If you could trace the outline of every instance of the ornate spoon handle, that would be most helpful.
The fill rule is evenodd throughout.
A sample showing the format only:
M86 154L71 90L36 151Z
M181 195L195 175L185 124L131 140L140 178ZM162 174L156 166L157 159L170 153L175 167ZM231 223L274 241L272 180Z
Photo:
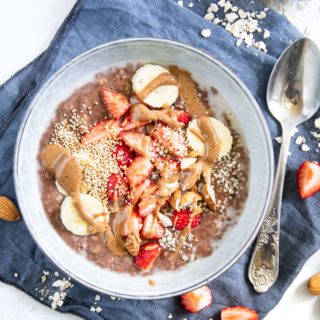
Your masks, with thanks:
M252 256L248 272L248 276L255 290L260 293L266 292L277 280L279 269L279 243L280 221L281 206L282 200L283 186L285 175L287 159L291 136L291 130L287 128L283 128L283 136L281 149L279 157L277 170L275 178L274 185L270 201L265 218L257 238L256 244Z

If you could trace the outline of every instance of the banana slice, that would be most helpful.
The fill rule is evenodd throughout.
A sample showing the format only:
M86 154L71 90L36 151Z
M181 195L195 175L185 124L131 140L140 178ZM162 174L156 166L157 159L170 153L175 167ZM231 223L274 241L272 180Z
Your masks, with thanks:
M166 69L161 66L157 65L150 64L146 64L139 68L135 73L132 79L132 86L135 93L139 98L139 93L146 88L148 84L149 84L160 75L166 73L170 74L170 72ZM178 85L163 85L158 87L149 94L143 101L144 102L152 107L157 108L161 108L165 106L169 106L173 104L176 100L178 96Z
M61 209L60 214L61 220L66 229L76 235L84 236L89 235L89 226L87 222L81 217L78 211L73 204L72 197L66 197L61 205ZM81 198L86 209L89 214L93 214L102 213L104 210L104 208L100 201L90 196L85 194L81 194Z
M201 133L200 129L198 125L197 119L193 119L189 124L186 132L188 143L191 149L195 151L199 156L204 156L205 154L205 145L200 137L201 137Z
M230 152L232 145L232 140L233 142L232 136L229 129L220 121L216 119L211 117L209 118L210 122L213 127L220 142L220 148L219 157L225 156ZM187 130L187 135L189 146L195 151L199 153L199 155L204 156L205 154L205 145L201 137L201 132L196 118L189 123Z
M55 184L59 193L65 196L68 196L68 194L65 189L61 186L59 182L58 182L56 179Z

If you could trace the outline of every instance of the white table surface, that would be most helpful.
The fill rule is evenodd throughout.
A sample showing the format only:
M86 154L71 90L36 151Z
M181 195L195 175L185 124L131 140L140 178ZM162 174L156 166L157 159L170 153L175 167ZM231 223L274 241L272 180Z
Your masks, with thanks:
M0 84L4 82L14 73L33 59L47 47L64 18L72 7L75 1L73 0L30 0L26 1L22 0L0 0ZM311 275L320 271L320 249L316 254L311 257L305 265L303 269L287 291L278 305L265 319L268 320L278 320L282 319L289 320L315 320L320 319L320 299L309 295L306 288L306 282ZM44 319L56 320L60 319L69 320L79 318L72 315L60 313L42 305L28 296L24 293L6 284L0 283L0 320L17 320L21 319L25 320Z

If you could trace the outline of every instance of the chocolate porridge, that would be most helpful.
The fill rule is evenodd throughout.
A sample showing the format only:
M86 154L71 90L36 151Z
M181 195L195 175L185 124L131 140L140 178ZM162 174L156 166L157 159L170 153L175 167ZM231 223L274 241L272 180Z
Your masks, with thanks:
M97 75L94 81L80 88L58 106L55 117L42 138L39 150L40 173L43 206L48 218L55 229L67 244L79 253L85 253L88 259L102 267L121 272L134 273L158 270L173 270L199 258L209 256L228 227L235 224L246 200L249 165L248 153L238 134L232 127L226 114L222 119L215 119L215 106L208 108L207 93L199 88L187 71L174 66L166 67L150 64L109 69L106 73ZM212 92L218 93L213 87Z

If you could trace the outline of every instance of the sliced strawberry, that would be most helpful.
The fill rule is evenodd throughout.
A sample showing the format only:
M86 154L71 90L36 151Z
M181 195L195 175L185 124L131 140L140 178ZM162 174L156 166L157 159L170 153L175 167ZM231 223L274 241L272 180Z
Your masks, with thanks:
M143 194L149 187L151 183L150 179L146 179L146 180L137 186L133 188L131 188L129 196L130 203L133 205L135 205L141 198Z
M145 198L140 201L138 206L139 208L139 214L141 217L145 217L149 214L153 212L156 207L157 203L157 199L155 197Z
M181 302L181 303L186 311L193 313L196 313L212 304L212 294L210 289L207 285L202 287L195 290L184 294L180 296ZM239 320L241 319L240 317Z
M234 307L224 308L221 312L221 320L259 320L259 316L258 316L257 312L251 309L240 306L238 306Z
M114 137L118 135L121 130L119 124L116 120L111 119L108 119L101 121L96 124L89 129L89 132L83 135L81 140L81 144L87 144L99 141L100 140L105 137Z
M163 249L162 248L157 242L150 242L142 245L140 248L138 255L134 258L134 262L140 269L145 271L146 270L150 269L153 263L160 255Z
M132 211L129 216L124 223L121 235L125 237L132 233L139 234L140 231L143 225L142 223L142 219L137 212L133 211Z
M191 211L187 209L186 210L176 211L174 212L172 220L175 228L177 230L184 230L188 225L190 221L190 219ZM193 217L191 224L191 228L193 229L197 227L200 224L201 220L201 216L198 214Z
M150 156L152 141L150 137L143 134L144 133L128 132L122 132L119 136L127 145L140 155L145 157L149 157Z
M298 171L297 176L298 189L300 196L304 199L320 191L320 164L316 162L306 161L299 167Z
M183 111L177 111L178 113L177 121L178 119L178 121L183 123L187 125L190 121L190 117L188 113L189 112Z
M170 176L179 172L180 168L180 164L177 160L167 158L159 156L157 157L156 158L154 164L157 170L161 172L159 173L163 176Z
M165 229L157 217L152 214L148 214L144 219L143 222L143 226L140 234L142 238L147 239L153 240L160 239L162 238L165 232Z
M119 118L129 110L130 106L130 104L127 97L124 95L106 87L100 87L100 92L104 105L108 112L110 112L113 117L113 118L117 119Z
M121 140L116 144L115 149L113 153L114 158L117 160L118 166L122 167L125 166L127 167L132 161L134 157L132 150Z
M184 136L181 131L177 130L174 130L167 126L165 126L160 123L158 123L155 127L151 133L151 137L158 141L158 143L166 148L170 153L179 158L187 157L186 156L188 152L188 151Z
M130 116L129 116L125 118L121 125L122 130L125 131L133 130L134 129L139 128L146 125L150 123L150 121L136 121L132 120Z
M153 167L153 166L149 159L142 157L136 157L131 163L129 167L127 168L126 172L126 176L131 188L133 188L140 184L149 177L152 171Z
M112 201L116 199L119 199L123 197L128 191L128 185L125 177L120 173L114 173L110 175L108 182L107 189L108 199Z

